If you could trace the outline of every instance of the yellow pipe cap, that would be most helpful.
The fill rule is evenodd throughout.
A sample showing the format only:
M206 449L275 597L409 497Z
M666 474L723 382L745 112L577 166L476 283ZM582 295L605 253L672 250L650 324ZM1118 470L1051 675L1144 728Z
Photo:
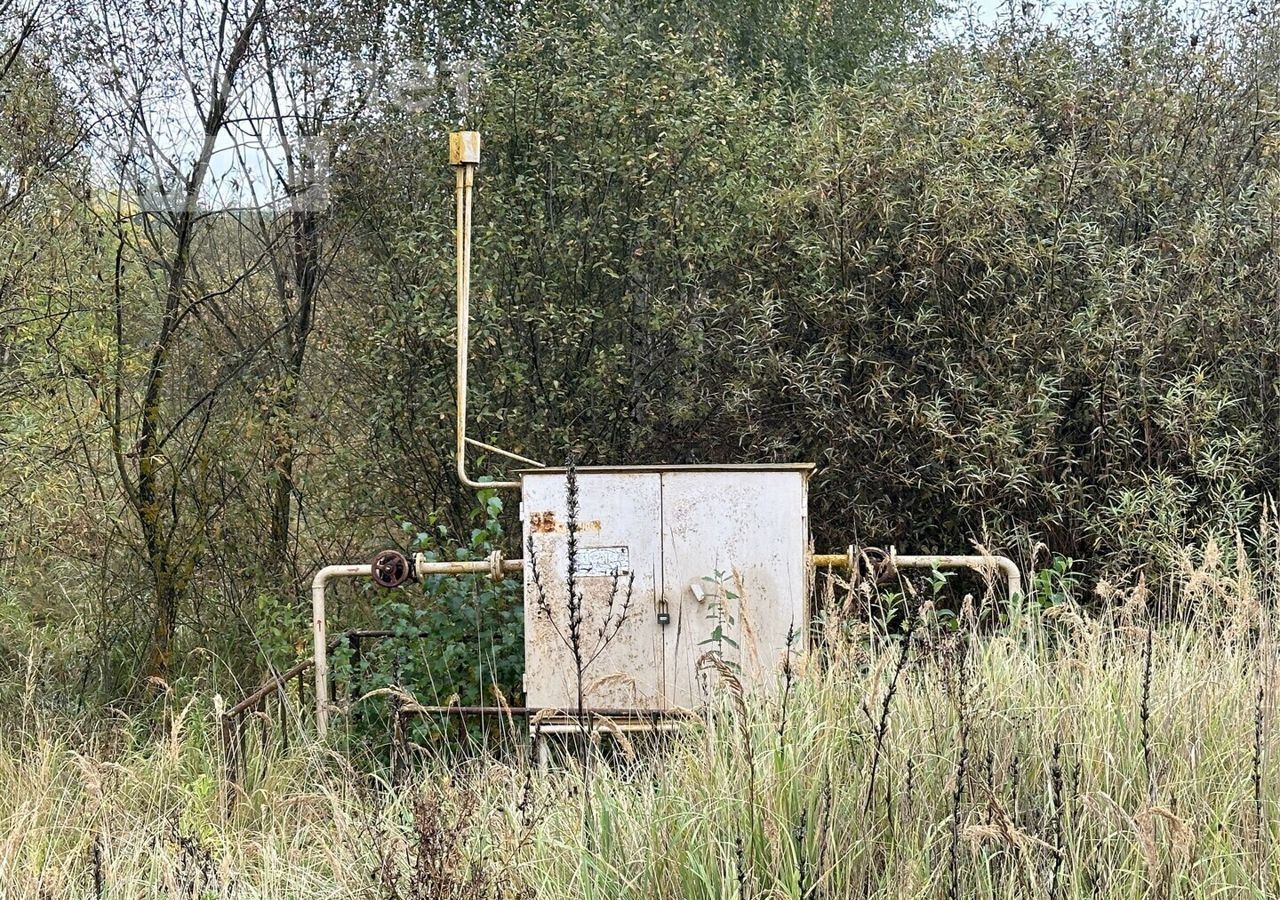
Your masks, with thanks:
M450 132L449 139L450 165L478 164L480 159L480 133L475 131Z

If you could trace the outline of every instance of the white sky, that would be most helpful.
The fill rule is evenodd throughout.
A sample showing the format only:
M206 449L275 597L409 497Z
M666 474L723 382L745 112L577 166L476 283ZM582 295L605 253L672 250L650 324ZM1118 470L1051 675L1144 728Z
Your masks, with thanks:
M233 127L224 131L218 138L208 180L201 197L202 204L210 208L242 208L280 202L284 194L276 172L283 168L283 150L273 138L265 145L246 129ZM188 167L200 143L200 126L191 113L189 102L174 101L174 116L164 124L165 141L170 142L164 152ZM938 31L943 38L964 34L967 24L994 25L1000 16L1009 15L1009 0L959 0L958 8L939 22ZM1056 18L1062 10L1077 6L1082 0L1033 0L1045 18ZM322 204L326 196L322 184L314 196ZM157 204L165 202L163 197L152 197L150 203ZM1014 0L1021 9L1024 0ZM1179 4L1170 4L1171 10L1183 5Z

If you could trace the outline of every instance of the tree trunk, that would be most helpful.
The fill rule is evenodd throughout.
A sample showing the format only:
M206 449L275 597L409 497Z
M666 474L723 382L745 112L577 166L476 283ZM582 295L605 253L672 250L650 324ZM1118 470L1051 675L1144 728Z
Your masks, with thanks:
M300 433L299 418L302 395L301 387L305 364L307 346L314 319L315 304L319 286L320 236L316 213L308 209L296 209L290 214L294 286L298 304L292 327L288 331L288 344L284 375L284 386L276 411L274 479L269 539L272 554L279 566L282 576L294 588L298 575L290 542L293 498L297 490L295 469Z
M181 554L175 553L174 541L179 540L179 472L162 473L167 463L162 446L165 440L162 417L168 366L186 306L191 255L200 195L206 180L217 139L224 126L237 75L250 50L252 37L263 15L266 0L257 0L236 37L220 77L215 77L212 94L203 123L203 142L184 186L183 208L175 216L173 252L168 264L162 318L146 376L146 385L138 426L136 488L130 497L144 542L154 590L153 626L146 675L167 682L171 671L177 614L187 581Z

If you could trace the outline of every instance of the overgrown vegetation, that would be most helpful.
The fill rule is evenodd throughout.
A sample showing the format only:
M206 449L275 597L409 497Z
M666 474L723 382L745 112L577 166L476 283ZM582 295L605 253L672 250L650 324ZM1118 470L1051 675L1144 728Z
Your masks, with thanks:
M305 644L305 577L323 561L361 558L426 526L428 549L519 548L476 514L452 473L452 219L442 136L461 122L485 134L477 213L472 399L475 434L534 457L599 462L817 461L811 522L820 549L892 544L918 551L964 551L975 541L1030 563L1041 545L1070 558L1090 584L1144 570L1156 587L1176 572L1186 547L1215 539L1229 558L1254 544L1264 499L1280 480L1278 29L1274 2L1246 2L1173 16L1149 0L1049 14L1030 3L947 39L929 38L932 3L660 3L639 11L608 2L442 4L429 10L370 4L150 4L105 0L82 7L0 5L0 369L0 680L9 696L29 669L44 703L65 709L123 700L138 714L169 689L232 692ZM341 625L394 625L438 641L421 673L441 698L485 693L471 640L476 629L499 640L514 599L474 581L382 602L343 589L332 602ZM165 137L171 117L195 121L192 139Z
M390 3L256 0L0 0L0 895L4 898L657 898L1280 897L1276 732L1280 447L1280 10L1274 0L1238 0L1173 14L1158 0L1087 1L1061 11L1010 2L991 24L941 22L934 0L715 0ZM218 742L218 715L249 685L308 654L307 574L389 544L439 560L520 554L511 504L461 488L453 472L453 218L443 136L460 125L481 130L471 382L473 434L532 457L593 463L817 461L809 518L819 550L892 544L919 552L980 549L1014 555L1028 574L1029 595L1007 603L974 575L821 582L817 621L796 624L774 691L748 694L734 671L722 605L709 603L703 667L716 702L681 731L639 737L596 715L547 771L530 764L527 721L500 714L466 727L422 707L519 703L523 610L518 586L475 574L381 593L349 582L329 593L329 626L390 632L332 655L340 701L329 743L308 741L307 697L280 690ZM548 602L549 574L529 566L538 602L575 666L580 719L586 668L628 616L631 586L618 577L599 611L575 588L575 487L569 476L566 604Z
M939 618L930 595L910 596L911 634L891 633L877 620L828 621L829 658L813 656L768 699L735 700L728 684L710 725L696 725L639 755L622 739L608 766L597 762L585 826L576 763L540 771L522 756L479 756L463 766L427 755L415 778L399 787L352 772L347 762L312 745L288 755L256 756L230 813L206 722L195 708L176 711L171 736L138 740L136 723L123 720L96 734L66 736L67 723L28 709L25 724L0 737L0 885L5 897L135 897L141 884L167 896L212 898L759 897L1267 897L1279 891L1274 700L1279 685L1273 628L1280 549L1270 537L1267 554L1254 563L1229 564L1211 547L1177 581L1198 611L1190 620L1167 616L1141 580L1107 590L1094 617L1074 594L1043 605L1039 595L994 631L976 613L997 602L992 595L971 598L955 624Z

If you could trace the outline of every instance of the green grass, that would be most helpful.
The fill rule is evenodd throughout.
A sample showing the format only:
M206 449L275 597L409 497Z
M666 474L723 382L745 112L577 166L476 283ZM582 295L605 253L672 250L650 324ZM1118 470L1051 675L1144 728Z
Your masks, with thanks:
M1190 586L1180 595L1203 610L1190 621L1153 623L1133 593L1114 598L1110 612L1094 617L1066 604L994 631L972 624L950 631L926 609L901 667L902 642L861 624L831 638L829 664L808 660L788 692L738 705L726 690L711 725L671 739L658 751L594 767L586 805L580 769L571 764L541 774L517 762L476 759L459 768L427 763L408 784L395 789L356 773L342 755L312 745L254 763L230 816L211 724L187 709L170 738L135 742L131 725L68 737L68 725L33 716L0 739L0 896L7 898L113 897L452 897L519 896L587 898L766 897L1242 898L1280 896L1273 701L1280 687L1263 592L1243 578ZM879 732L883 736L874 792L868 791ZM1261 709L1261 755L1254 751Z

